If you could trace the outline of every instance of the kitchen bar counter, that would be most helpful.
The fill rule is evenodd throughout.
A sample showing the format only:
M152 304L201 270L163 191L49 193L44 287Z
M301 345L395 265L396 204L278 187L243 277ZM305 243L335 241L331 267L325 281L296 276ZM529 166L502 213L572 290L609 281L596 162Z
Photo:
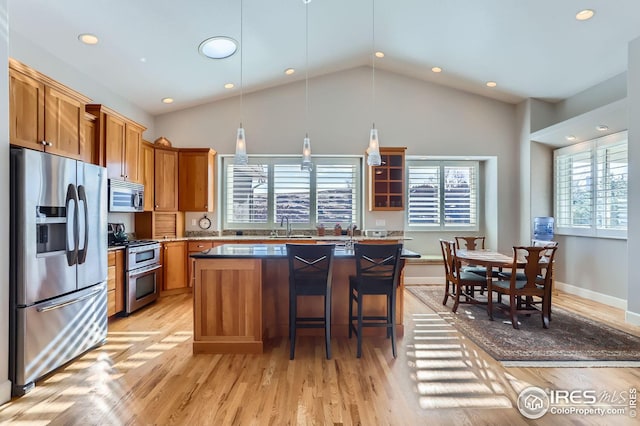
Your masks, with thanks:
M194 330L193 353L262 353L264 339L275 337L288 337L288 263L285 244L226 244L190 256L194 263ZM336 246L332 278L332 336L347 336L348 331L349 275L356 275L353 251ZM301 316L322 316L322 305L314 298L302 298L297 305ZM364 315L386 315L386 302L384 296L369 296ZM397 296L396 317L398 335L403 335L403 280L401 275ZM298 334L323 334L321 329L301 329ZM386 330L379 328L369 328L364 333L384 335ZM405 250L402 258L419 257L417 253Z

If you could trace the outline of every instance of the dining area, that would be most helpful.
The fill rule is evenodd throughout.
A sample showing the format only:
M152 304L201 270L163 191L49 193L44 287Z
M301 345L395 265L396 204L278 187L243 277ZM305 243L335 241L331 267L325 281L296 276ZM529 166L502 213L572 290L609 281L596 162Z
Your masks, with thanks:
M451 311L455 314L461 304L474 304L485 305L488 317L493 322L495 311L500 311L508 317L504 322L519 330L519 315L529 317L535 314L540 316L543 329L550 328L553 288L553 267L558 244L554 241L532 239L529 245L514 245L510 254L503 253L485 247L485 236L456 236L453 240L439 239L443 259L445 278L444 294L442 305L447 306L451 298Z

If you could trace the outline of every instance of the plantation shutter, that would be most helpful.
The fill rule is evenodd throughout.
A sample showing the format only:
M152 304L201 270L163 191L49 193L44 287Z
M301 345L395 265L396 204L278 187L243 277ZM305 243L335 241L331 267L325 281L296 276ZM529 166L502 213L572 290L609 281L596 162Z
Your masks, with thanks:
M274 188L273 192L274 202L274 221L277 223L281 222L284 216L288 217L289 223L310 223L310 172L301 170L300 164L275 164L273 168L274 170Z
M408 166L408 224L416 226L440 225L440 170L439 166Z
M353 223L357 223L358 213L358 198L357 194L358 182L358 164L350 163L352 164L317 164L315 168L316 172L316 198L317 220L320 223L326 225L342 224L347 226Z
M597 216L596 226L600 229L627 229L627 204L628 156L627 142L598 144L596 161L597 175L597 191L596 198Z
M472 225L477 225L477 166L465 166L455 165L455 166L444 166L444 222L445 226Z
M251 165L241 166L233 164L227 164L225 171L226 177L225 198L226 218L228 223L246 224L257 223L267 223L267 198L268 170L267 166L255 165Z

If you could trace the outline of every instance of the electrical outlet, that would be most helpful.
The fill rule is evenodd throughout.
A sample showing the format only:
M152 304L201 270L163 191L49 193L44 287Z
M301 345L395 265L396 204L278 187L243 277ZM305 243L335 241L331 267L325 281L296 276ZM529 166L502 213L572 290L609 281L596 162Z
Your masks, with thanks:
M196 219L192 219L191 222L191 226L196 226Z
M383 219L376 219L375 221L375 225L378 227L382 227L386 226L386 221Z

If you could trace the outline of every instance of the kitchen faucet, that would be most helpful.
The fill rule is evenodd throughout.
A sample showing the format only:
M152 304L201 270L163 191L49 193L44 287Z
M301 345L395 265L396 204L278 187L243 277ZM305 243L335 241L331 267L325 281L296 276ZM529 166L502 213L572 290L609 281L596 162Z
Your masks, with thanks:
M281 223L280 226L283 226L286 219L286 236L289 237L291 236L291 225L289 219L289 217L285 215L283 215L281 219Z

